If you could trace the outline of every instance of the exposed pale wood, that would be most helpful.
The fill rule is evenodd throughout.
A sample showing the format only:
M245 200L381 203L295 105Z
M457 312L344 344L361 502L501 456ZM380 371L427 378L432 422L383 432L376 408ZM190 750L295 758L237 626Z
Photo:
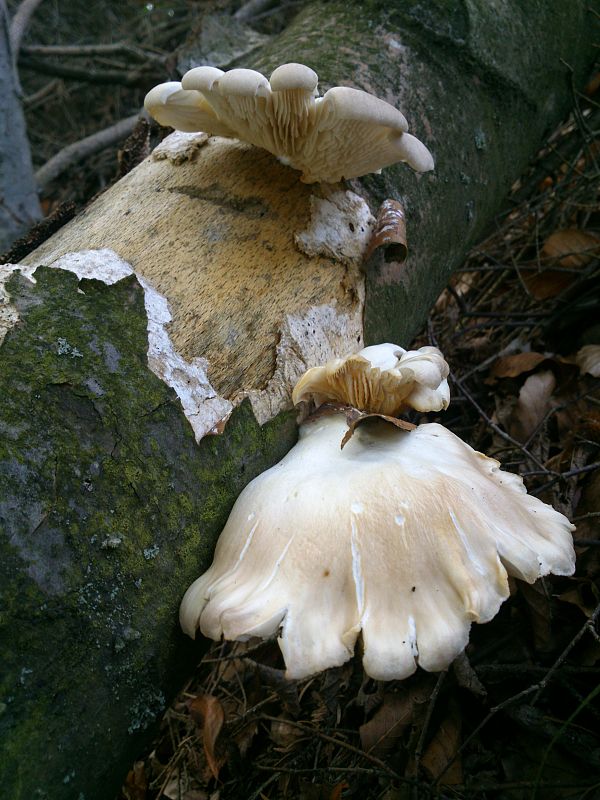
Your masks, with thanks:
M247 390L263 388L273 374L279 332L287 315L301 315L315 305L333 304L340 313L355 314L359 306L359 290L362 280L358 270L327 258L303 255L294 244L294 234L308 225L310 196L315 189L299 182L299 173L278 163L268 152L231 140L212 138L191 159L175 165L168 159L150 158L94 202L86 211L25 259L28 264L48 264L69 251L111 247L169 299L174 319L170 333L177 349L188 360L197 356L208 359L208 374L214 387L227 398Z

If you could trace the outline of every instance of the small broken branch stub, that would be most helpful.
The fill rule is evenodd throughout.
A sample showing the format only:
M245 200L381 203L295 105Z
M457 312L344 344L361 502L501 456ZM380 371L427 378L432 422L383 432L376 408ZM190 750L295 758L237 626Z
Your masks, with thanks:
M402 205L397 200L387 199L382 204L378 212L375 227L365 255L365 262L369 261L377 250L383 249L383 259L387 262L403 263L408 255L405 212Z

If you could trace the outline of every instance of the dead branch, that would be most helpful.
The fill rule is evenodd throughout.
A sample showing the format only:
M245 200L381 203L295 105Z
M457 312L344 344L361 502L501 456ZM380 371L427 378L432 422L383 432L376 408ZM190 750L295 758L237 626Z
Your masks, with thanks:
M23 37L29 25L31 19L35 11L41 2L41 0L23 0L20 4L12 19L10 26L10 42L14 60L17 59Z
M233 15L236 20L240 22L247 22L251 20L255 17L276 4L276 0L248 0Z
M46 76L51 75L69 80L74 80L96 84L115 84L134 87L138 86L146 87L154 81L158 81L164 78L163 71L141 68L137 68L130 71L110 70L99 71L93 68L83 67L75 67L22 54L18 62L20 68L38 72Z
M42 167L36 172L35 177L41 190L42 190L59 175L74 164L112 145L128 136L132 131L140 116L136 113L103 130L97 132L65 147L54 156Z
M136 47L125 42L113 43L78 45L27 45L21 47L21 53L28 56L79 58L85 58L118 54L125 54L144 61L150 61L163 66L164 60L163 56L145 49Z

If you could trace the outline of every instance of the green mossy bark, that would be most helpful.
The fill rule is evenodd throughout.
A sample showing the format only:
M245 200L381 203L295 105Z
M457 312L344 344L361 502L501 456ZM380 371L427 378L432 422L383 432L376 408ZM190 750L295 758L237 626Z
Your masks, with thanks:
M500 3L483 0L405 0L401 2L326 0L308 4L278 38L246 59L242 66L252 66L267 75L280 63L296 61L310 65L320 75L322 91L336 85L350 85L373 93L400 108L409 120L410 131L425 142L436 158L436 172L418 176L402 163L356 182L360 194L369 198L374 211L385 198L399 199L406 209L410 257L396 271L381 262L368 265L365 320L365 342L395 341L406 347L422 325L433 302L471 246L484 234L512 183L519 176L545 136L573 104L573 87L582 86L595 60L594 35L598 20L587 0L506 0Z
M179 633L177 608L184 590L210 563L216 539L238 494L249 480L281 458L296 439L295 416L287 413L260 429L247 403L235 410L222 436L207 437L197 444L175 394L147 368L147 337L143 293L134 277L113 285L78 279L67 271L38 268L34 285L16 272L6 287L21 318L0 347L0 794L7 800L63 799L90 800L113 797L131 761L142 751L156 719L197 659L201 647Z

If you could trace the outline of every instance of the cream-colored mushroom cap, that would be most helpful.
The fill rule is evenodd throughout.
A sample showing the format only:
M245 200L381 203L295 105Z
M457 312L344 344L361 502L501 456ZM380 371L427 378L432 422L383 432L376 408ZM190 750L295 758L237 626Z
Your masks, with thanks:
M450 398L448 380L449 368L440 351L434 347L423 347L417 350L407 351L394 344L386 343L365 348L359 352L342 359L336 359L323 366L309 369L299 380L294 389L292 399L295 404L312 398L317 405L330 401L348 404L362 411L394 416L411 407L421 412L438 411L447 408Z
M281 91L300 90L314 94L317 91L318 79L316 72L307 66L297 63L287 63L276 68L271 74L269 81L272 92Z
M433 158L425 146L409 133L406 118L390 104L366 92L348 87L333 87L322 97L317 97L318 75L303 64L289 63L276 67L268 81L260 72L239 68L224 72L213 67L197 67L185 74L181 83L162 84L148 94L145 105L150 114L163 124L187 131L198 130L225 136L232 136L268 150L285 163L302 171L302 180L333 182L364 175L403 160L420 173L433 169Z
M299 442L281 462L252 481L238 498L218 543L213 564L186 592L179 615L183 630L194 638L198 627L208 638L236 640L277 635L290 678L301 678L348 661L362 632L365 672L376 679L405 679L419 666L431 671L443 670L466 647L471 622L489 622L509 593L507 574L531 582L548 573L571 574L575 566L570 522L562 515L526 492L520 477L501 471L497 462L475 451L439 424L425 424L408 433L378 419L359 426L343 451L339 443L347 428L344 416L335 413L301 427Z
M193 132L201 130L208 131L216 135L230 137L234 135L231 129L217 118L212 108L198 91L182 89L181 82L168 82L156 86L145 96L144 105L149 114L162 125L173 127L180 131Z

